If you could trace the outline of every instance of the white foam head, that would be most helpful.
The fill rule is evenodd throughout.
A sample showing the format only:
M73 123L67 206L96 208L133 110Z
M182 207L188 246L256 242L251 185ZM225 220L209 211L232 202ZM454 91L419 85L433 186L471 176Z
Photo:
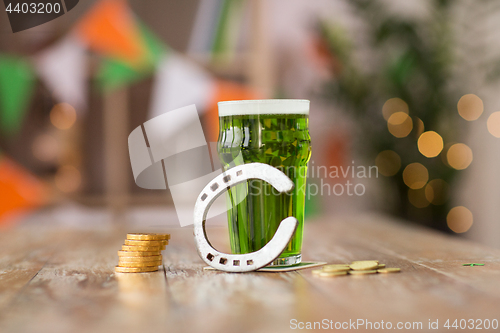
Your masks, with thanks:
M270 99L266 100L246 100L228 101L218 102L219 117L238 115L276 114L301 114L308 115L310 102L309 100L291 99Z

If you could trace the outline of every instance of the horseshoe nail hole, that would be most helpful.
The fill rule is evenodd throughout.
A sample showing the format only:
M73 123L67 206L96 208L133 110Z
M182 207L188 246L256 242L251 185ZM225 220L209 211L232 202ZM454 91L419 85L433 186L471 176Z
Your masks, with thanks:
M212 184L210 188L211 188L212 191L214 191L219 187L218 183L213 183L215 184Z
M253 264L253 260L247 260L247 265L252 265Z
M213 256L210 252L206 257L209 261L212 261L214 258L214 254Z
M225 258L220 258L219 263L223 265L225 265L227 263L227 259Z
M207 198L207 194L204 193L201 197L202 202L203 201Z
M230 175L226 175L228 176L223 177L223 181L226 183L230 181L231 180L231 176Z
M233 266L240 266L240 260L233 260Z
M237 171L236 175L239 176L243 175L242 174L242 170L238 171Z

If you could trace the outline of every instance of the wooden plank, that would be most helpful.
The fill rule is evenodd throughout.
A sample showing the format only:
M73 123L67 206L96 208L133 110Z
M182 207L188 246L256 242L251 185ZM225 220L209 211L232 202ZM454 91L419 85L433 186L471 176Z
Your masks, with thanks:
M371 217L372 222L356 220L352 221L312 223L306 226L306 232L316 237L308 237L304 246L311 258L324 260L334 263L348 263L355 260L377 259L388 266L401 268L402 272L398 274L359 276L349 276L333 279L323 279L314 277L309 272L301 273L308 281L337 302L337 306L349 309L355 309L367 319L378 322L383 318L405 321L415 320L424 322L434 318L442 320L454 318L495 318L500 307L500 299L498 295L498 279L492 280L493 275L475 273L475 280L470 279L470 270L466 267L461 266L463 277L459 279L442 268L451 266L454 251L460 255L468 247L473 252L472 257L479 259L482 252L483 256L492 256L491 252L483 248L418 228L401 226L383 221L376 221ZM438 252L448 259L442 261L442 267L426 267L425 260L437 257ZM496 265L491 271L499 272Z
M52 256L38 256L43 267L29 283L20 281L17 287L12 280L0 282L0 300L9 293L7 286L13 284L15 292L4 307L0 319L0 331L101 332L117 331L128 332L155 330L174 332L198 331L207 332L276 332L290 329L290 320L295 319L299 322L320 322L325 319L341 322L360 319L375 322L422 322L424 332L430 320L439 319L441 326L445 319L497 319L500 306L499 287L495 287L498 255L496 251L422 229L390 222L384 217L370 216L335 220L323 219L306 224L304 254L306 259L340 262L367 259L377 259L389 265L403 268L400 274L343 277L328 279L312 276L310 270L284 273L229 273L205 271L196 251L191 228L171 229L172 238L163 255L165 271L141 274L115 274L113 269L118 259L116 253L125 238L125 231L120 229L93 231L53 231L40 234L34 229L12 230L0 236L0 252L14 254L23 248L19 240L30 240L25 253L59 243ZM463 259L490 258L486 270L453 265ZM212 244L227 245L227 229L214 227L208 231ZM6 260L3 267L13 268Z
M355 237L361 238L373 249L411 262L436 271L458 282L464 283L471 287L483 292L500 296L500 285L495 281L500 281L500 250L482 246L459 237L455 237L431 231L428 229L406 224L397 224L393 222L388 222L387 218L374 216L358 217L356 222L347 220L344 224L350 226ZM461 264L475 262L485 263L485 267L465 267Z
M166 284L163 272L136 274L114 274L114 268L118 260L116 253L124 239L124 232L81 232L68 233L62 241L61 246L40 271L23 290L22 294L3 313L9 320L1 324L6 331L36 331L107 332L112 331L133 332L142 331L145 324L152 322L151 329L165 328L166 323L164 314L168 312L168 303L165 296Z
M27 284L34 278L51 256L57 244L58 235L51 237L46 234L42 228L35 228L38 232L33 232L20 229L3 229L0 235L0 316L4 308L11 304Z
M230 273L207 271L201 269L205 266L196 253L192 230L175 230L175 235L172 239L174 246L164 253L164 260L170 295L176 308L182 310L176 326L180 331L225 332L276 332L288 329L291 318L306 318L319 321L334 313L341 314L345 311L332 307L318 291L295 272L283 273ZM227 230L220 228L214 228L208 232L212 244L223 244L227 237Z

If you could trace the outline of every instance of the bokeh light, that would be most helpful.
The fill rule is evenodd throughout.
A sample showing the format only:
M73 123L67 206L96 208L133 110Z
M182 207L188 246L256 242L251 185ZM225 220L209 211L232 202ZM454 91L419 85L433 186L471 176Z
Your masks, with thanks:
M61 148L59 143L56 138L50 135L46 134L42 134L35 137L32 146L32 152L35 158L41 161L46 162L55 162L57 159Z
M478 119L482 114L484 109L483 102L477 95L473 94L467 94L462 96L459 101L457 105L458 113L459 111L460 116L466 120L471 121Z
M450 229L456 233L463 233L468 231L471 227L473 223L473 215L470 210L463 206L459 206L452 208L449 212L447 216L447 224Z
M60 167L57 172L54 179L56 187L61 191L66 193L70 193L76 191L80 187L81 183L81 176L80 171L75 167L70 165L66 165Z
M76 111L70 104L66 103L59 103L54 106L50 112L50 121L56 128L61 129L68 129L72 127L76 121L77 117Z
M425 187L425 197L431 204L436 205L441 205L445 203L448 199L449 195L449 186L444 180L440 179L435 179L430 181Z
M377 156L375 160L375 164L378 168L378 172L384 176L388 176L387 177L395 175L399 170L401 166L401 159L399 155L395 152L391 150L387 150L380 152Z
M429 131L422 133L418 140L418 149L421 154L429 158L435 157L440 154L443 148L443 139L439 134L434 131Z
M424 188L420 188L422 189L409 189L408 192L408 199L410 203L414 206L418 208L424 208L428 206L429 202L426 197Z
M409 188L414 189L419 189L426 185L428 180L429 176L427 168L423 165L419 163L414 163L407 165L403 172L403 178L404 182Z
M407 136L412 131L413 127L413 123L411 117L407 114L403 112L396 112L391 115L388 120L387 124L389 132L394 136L398 138L402 138Z
M473 159L473 154L471 149L466 145L462 143L458 143L452 145L447 151L446 155L448 164L453 168L457 170L462 170L467 168L471 163Z
M423 121L419 118L418 117L414 117L413 119L414 125L415 137L420 137L420 135L424 132L425 128Z
M382 110L383 116L386 121L388 121L388 120L392 114L399 112L403 112L404 113L409 114L409 110L408 106L406 102L399 98L391 98L384 103Z
M492 113L489 117L487 121L487 127L490 134L497 138L500 138L500 110L496 112Z

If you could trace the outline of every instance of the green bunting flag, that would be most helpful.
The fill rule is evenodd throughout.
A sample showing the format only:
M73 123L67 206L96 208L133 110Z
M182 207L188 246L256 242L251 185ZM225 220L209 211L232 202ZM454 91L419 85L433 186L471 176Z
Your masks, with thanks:
M26 112L26 109L29 103L34 86L34 78L33 70L27 61L19 57L0 55L0 130L9 135L16 134L20 128Z
M140 31L143 42L147 51L146 57L140 66L134 67L129 64L114 58L104 58L99 69L97 76L102 88L106 90L113 90L137 81L151 74L155 69L160 60L165 53L168 52L168 49L159 38L142 23L138 23L138 27Z

